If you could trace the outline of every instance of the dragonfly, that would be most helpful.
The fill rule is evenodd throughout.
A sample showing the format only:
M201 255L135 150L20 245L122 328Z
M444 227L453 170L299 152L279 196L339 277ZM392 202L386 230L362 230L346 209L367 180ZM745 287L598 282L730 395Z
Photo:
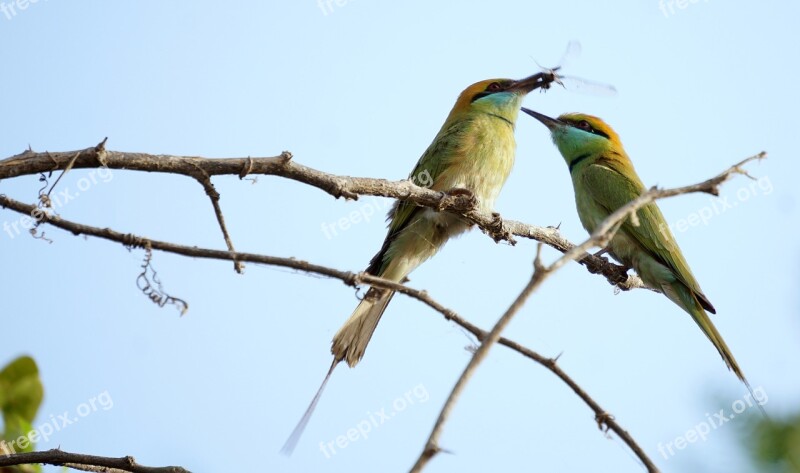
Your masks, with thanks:
M560 74L560 71L564 68L580 55L582 48L580 42L574 40L569 42L565 51L557 66L550 68L544 67L534 60L541 70L545 74L550 78L549 82L556 83L568 90L591 95L606 96L615 96L617 92L616 88L611 85L587 80L580 78ZM548 82L548 87L542 87L542 89L550 88Z

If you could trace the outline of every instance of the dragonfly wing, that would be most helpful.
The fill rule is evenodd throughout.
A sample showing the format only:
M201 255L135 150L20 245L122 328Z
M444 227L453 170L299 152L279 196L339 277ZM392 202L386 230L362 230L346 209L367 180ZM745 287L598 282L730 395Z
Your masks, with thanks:
M582 49L581 43L575 40L571 40L568 44L564 53L558 65L555 69L556 70L567 67L568 68L570 63L580 56Z
M560 82L566 89L584 94L599 96L605 96L609 97L618 95L615 87L611 85L587 80L575 77L558 75Z
M571 40L568 44L564 53L558 65L552 68L546 68L542 66L534 60L543 72L552 76L552 82L560 85L568 90L590 95L603 96L615 96L617 93L616 89L611 85L594 82L574 77L561 75L560 71L581 54L582 48L580 41ZM544 90L549 87L541 87Z

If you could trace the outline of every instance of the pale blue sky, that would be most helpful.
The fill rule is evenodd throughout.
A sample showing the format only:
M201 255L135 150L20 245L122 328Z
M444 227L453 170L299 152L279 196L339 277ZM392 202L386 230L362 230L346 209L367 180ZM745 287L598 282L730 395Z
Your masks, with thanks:
M524 105L550 115L576 110L601 116L617 130L646 185L675 186L697 182L758 151L768 150L770 159L747 166L759 183L739 177L724 186L721 199L692 194L660 203L698 280L719 313L712 317L752 383L768 396L767 411L775 416L798 409L800 360L800 252L795 119L799 5L790 2L702 1L660 6L658 0L617 2L447 2L354 0L320 6L312 0L293 2L125 2L39 0L11 13L9 0L0 0L0 65L5 79L0 97L0 158L26 149L61 151L89 147L107 136L109 149L217 157L274 155L290 149L299 163L337 174L404 179L439 128L460 91L473 82L492 77L521 78L557 61L569 39L580 40L584 52L567 73L616 85L617 98L582 95L557 89L528 96ZM46 390L40 424L107 392L114 403L57 432L39 447L114 456L130 454L147 465L179 464L194 471L406 471L417 457L444 401L470 356L463 331L417 301L395 296L357 370L338 369L292 458L277 454L330 364L329 339L357 304L354 291L335 281L250 264L242 277L230 265L157 253L153 260L167 291L190 302L187 316L151 304L134 286L143 252L46 228L51 243L0 233L3 336L0 365L25 352L38 360ZM746 471L736 438L746 428L743 414L666 458L658 451L723 408L727 413L746 391L688 316L662 296L642 291L618 294L602 279L573 263L545 282L505 334L544 355L562 355L559 364L627 429L665 472ZM437 456L426 471L643 471L623 443L599 433L590 410L547 370L502 347L496 347L471 381L443 433L442 446L453 453ZM215 180L236 249L307 260L345 270L363 270L386 234L382 216L391 202L372 197L348 203L288 180L261 176L255 185L224 176ZM209 202L199 185L184 178L117 171L91 182L88 170L72 171L58 186L81 194L58 210L64 218L186 244L224 248ZM475 230L453 242L413 274L411 283L478 325L489 329L529 278L536 243L496 244ZM573 242L586 237L576 215L568 172L542 125L527 116L519 116L517 164L496 205L503 216L542 225L558 225ZM396 407L397 416L327 457L319 446ZM34 176L0 182L0 192L33 203L39 184ZM376 215L328 238L322 227L355 211ZM14 223L21 216L0 209L0 221ZM543 258L552 262L558 252L547 249Z

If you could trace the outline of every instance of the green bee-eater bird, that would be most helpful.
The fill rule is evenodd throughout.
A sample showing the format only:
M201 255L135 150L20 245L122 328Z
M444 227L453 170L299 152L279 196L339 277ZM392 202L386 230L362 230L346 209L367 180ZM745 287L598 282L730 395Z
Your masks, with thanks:
M409 176L412 181L438 191L467 191L476 197L480 210L487 212L493 211L494 203L513 166L516 146L514 135L515 123L524 95L548 82L548 74L541 73L518 81L506 79L485 80L472 85L462 92L442 127ZM390 280L400 282L413 270L436 253L449 239L467 230L472 224L453 214L398 201L389 212L389 230L381 249L372 259L366 272ZM382 314L393 295L392 291L371 288L350 317L335 335L332 344L332 352L336 361L344 360L351 368L359 362Z
M582 225L590 233L613 212L645 192L645 187L638 176L616 132L599 118L584 114L564 114L555 119L522 107L524 112L536 118L550 130L552 139L568 166L572 179L577 209ZM717 313L699 286L677 244L658 206L652 201L637 212L639 226L634 226L629 219L625 221L611 240L606 249L611 256L626 266L634 268L645 283L661 291L673 302L689 313L718 351L727 365L748 388L750 387L730 350L706 313Z
M513 166L516 146L514 135L515 124L522 101L526 94L537 88L547 88L556 77L545 71L520 80L494 79L477 82L462 92L440 130L420 159L409 177L415 183L438 191L468 193L476 198L480 209L487 212L493 210L494 203ZM435 254L449 239L462 233L470 227L470 223L456 215L418 206L412 202L398 200L388 214L390 222L387 236L380 250L372 259L366 271L370 274L398 282L403 281L410 272ZM330 369L309 408L282 450L286 453L290 453L309 418L335 366L343 360L352 368L361 360L373 333L394 292L373 287L369 290L349 318L334 336L331 349L334 358Z

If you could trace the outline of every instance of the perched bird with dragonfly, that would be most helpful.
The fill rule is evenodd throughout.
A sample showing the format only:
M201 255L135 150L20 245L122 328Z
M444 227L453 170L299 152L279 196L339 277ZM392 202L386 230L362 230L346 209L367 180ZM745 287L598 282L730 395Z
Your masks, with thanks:
M409 177L413 181L424 175L432 190L473 196L477 202L478 210L491 213L495 201L513 166L516 146L514 135L515 125L523 98L536 88L547 89L558 77L553 71L545 71L520 80L502 79L484 80L471 85L462 92L440 130L419 160ZM399 283L419 265L436 254L448 240L466 231L472 225L458 215L418 206L412 202L398 200L389 212L389 229L383 245L371 261L366 272ZM291 453L311 415L334 368L343 360L352 368L359 363L383 313L393 296L393 291L371 287L348 319L333 337L332 346L333 362L314 399L282 450L285 454Z
M594 116L577 113L564 114L555 119L523 107L522 111L538 120L549 129L553 141L566 162L572 179L577 210L581 223L590 234L601 222L618 209L638 197L646 190L623 146L617 133L601 119ZM716 310L702 291L679 248L656 202L650 202L637 211L638 226L629 219L624 221L605 249L613 258L636 271L645 283L661 292L690 315L717 350L726 364L747 387L752 395L752 389L727 345L706 312L715 314Z

